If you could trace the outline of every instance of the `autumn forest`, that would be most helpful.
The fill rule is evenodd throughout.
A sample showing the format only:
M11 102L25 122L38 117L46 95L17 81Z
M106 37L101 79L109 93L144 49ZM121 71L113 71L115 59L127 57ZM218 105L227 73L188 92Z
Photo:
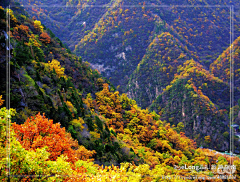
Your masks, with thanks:
M104 181L108 182L119 181L129 182L152 181L156 182L165 181L179 182L190 181L227 181L236 182L240 181L240 18L239 2L235 0L231 1L161 0L148 1L136 0L57 0L53 1L41 0L13 0L0 3L0 164L0 181L52 181L81 182Z

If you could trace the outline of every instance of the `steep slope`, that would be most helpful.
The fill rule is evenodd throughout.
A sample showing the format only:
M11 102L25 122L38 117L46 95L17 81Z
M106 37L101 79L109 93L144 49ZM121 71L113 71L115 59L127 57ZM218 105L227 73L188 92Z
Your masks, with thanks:
M118 165L122 162L128 162L135 161L136 164L147 163L152 166L160 163L156 156L156 152L147 146L156 134L158 126L162 129L174 133L179 139L180 135L174 129L169 130L168 125L159 121L156 114L145 111L138 108L135 101L129 99L124 95L120 97L117 92L110 92L114 88L109 86L97 71L90 69L89 64L81 62L81 58L67 52L65 48L61 46L61 42L50 32L52 37L48 35L47 30L43 28L40 21L32 21L21 7L14 7L11 12L11 28L10 32L12 49L11 62L11 107L17 110L17 114L11 120L20 124L25 123L26 119L31 116L36 116L37 112L45 113L47 118L52 118L55 123L59 123L80 143L88 149L97 151L95 158L96 163L108 165L113 164ZM163 151L176 153L181 150L189 156L193 155L194 143L183 136L183 140L178 140L175 147L168 146L168 149ZM159 162L154 163L151 158L144 158L145 151L148 151L149 154ZM1 28L2 35L1 36L2 43L9 39L7 35ZM1 54L4 55L7 48L4 44L1 44ZM187 142L186 150L180 147L183 141ZM5 88L1 90L4 101L6 97ZM2 17L1 24L6 26L5 17ZM155 133L151 131L150 125L155 125ZM133 134L135 139L140 141L140 144L130 138ZM1 69L6 71L5 65L1 64ZM134 123L139 120L138 117L142 119L140 124ZM5 11L1 7L0 12L4 15ZM168 138L164 143L168 143L169 136L165 136ZM158 151L164 150L159 147ZM133 131L137 132L130 135ZM4 63L4 59L0 62ZM140 131L140 128L145 129Z
M228 5L235 5L234 18L234 34L238 36L240 35L238 10L239 2L235 0L230 3L225 0L219 2L215 1L174 1L169 0L159 1L150 1L136 0L132 1L116 0L112 1L106 0L95 1L91 0L68 1L58 0L49 2L43 1L36 1L33 9L26 6L27 11L34 15L52 29L54 33L78 55L82 55L83 61L88 61L94 69L98 69L104 76L111 80L115 87L119 85L118 90L122 93L127 91L129 80L131 86L130 75L137 69L137 65L141 62L149 46L156 36L164 32L169 32L182 44L182 48L187 49L192 58L201 63L206 70L212 62L229 46L230 34L230 9ZM131 98L138 98L134 95L142 95L137 99L140 105L144 107L149 106L151 100L155 98L154 92L150 90L151 96L143 90L136 93L130 90ZM20 1L25 5L33 5L32 1ZM171 77L176 73L172 72ZM146 80L138 80L143 82ZM129 89L134 91L134 88Z
M61 37L63 41L74 49L72 44L76 45L75 43L85 36L82 32L89 33L85 31L91 31L95 23L109 13L108 7L110 10L115 6L117 7L123 5L131 10L133 5L134 6L139 9L145 8L144 9L157 15L162 19L185 40L192 44L195 49L192 49L200 58L205 65L209 66L211 62L215 60L222 51L229 46L229 41L230 37L229 32L230 23L229 19L230 11L229 5L234 5L234 9L233 13L235 18L235 24L234 31L235 35L239 35L239 14L237 13L239 9L239 2L235 0L230 2L225 0L219 1L197 1L193 0L175 1L170 0L158 1L148 1L146 2L142 0L130 1L111 1L107 0L93 1L94 0L64 1L60 0L52 2L40 1L35 2L29 1L20 1L25 5L34 5L33 9L29 8L28 10L33 15L37 16L45 23L54 30L57 36ZM62 30L72 37L71 40L61 33L59 30ZM82 26L84 21L86 22L87 26ZM37 7L37 5L45 6L42 8ZM55 27L56 23L59 28ZM56 7L60 5L64 7Z
M131 76L129 82L128 81L127 93L129 97L137 101L138 105L144 108L150 105L155 98L161 93L166 86L170 84L174 77L174 75L177 71L177 67L182 64L187 60L195 56L190 54L189 50L177 39L174 36L167 32L163 32L162 34L156 36L150 45L149 45L143 58L134 72Z
M151 13L141 9L137 8L128 8L123 5L125 4L121 4L115 8L111 8L106 14L106 16L101 18L99 22L95 25L94 29L85 36L84 36L75 49L76 53L82 55L83 59L90 62L93 68L97 69L112 82L116 86L120 85L120 90L123 91L124 90L130 75L134 70L143 56L144 55L144 51L147 47L151 38L149 36L153 35L155 27L155 18Z
M10 32L4 32L5 28L0 30L1 34L0 41L1 39L1 62L0 69L6 74L6 64L5 55L8 48L5 44L11 36L11 72L10 77L11 81L10 100L10 105L17 111L16 115L12 117L12 122L19 124L23 124L31 116L35 117L38 112L45 113L46 117L51 119L60 126L65 128L67 132L71 133L72 137L89 149L97 149L96 163L105 164L119 164L124 161L131 161L130 156L122 150L118 150L119 143L114 135L110 133L108 126L104 125L97 115L90 113L92 112L83 101L84 97L91 97L95 98L95 93L103 89L103 83L109 83L110 90L114 90L109 81L103 78L97 71L90 68L89 63L82 63L81 58L68 52L59 39L55 37L53 33L42 26L40 21L32 21L22 7L19 6L12 8L10 18L11 28ZM6 27L5 17L6 17L4 8L0 8L2 17L0 22L2 27ZM2 82L0 93L6 101L6 82ZM101 131L98 127L100 122L102 124Z
M233 159L237 169L234 171L239 179L239 159L232 157L228 157L206 149L197 149L194 141L186 137L182 130L182 126L172 127L165 121L161 121L158 114L139 108L134 100L129 99L125 94L119 95L119 91L113 92L114 88L105 82L109 82L103 78L95 71L89 68L89 64L81 62L80 58L70 53L63 47L61 42L42 26L40 21L32 21L21 7L14 7L10 14L11 30L6 33L1 27L0 34L1 71L6 71L4 62L6 61L4 56L7 49L10 49L11 57L11 106L14 106L17 112L11 107L10 115L2 105L4 101L0 94L0 180L7 181L43 181L47 180L54 181L106 181L112 179L119 181L160 181L163 175L171 177L171 181L175 181L174 173L182 177L185 182L184 177L197 176L207 178L211 170L202 170L180 169L175 166L198 166L230 164ZM7 176L8 168L6 164L6 155L10 150L11 170L11 176ZM6 10L0 7L0 24L6 27L5 16ZM12 115L11 121L19 122L14 124L9 123L11 130L5 126ZM11 36L11 46L7 47L5 43L9 40ZM5 142L6 136L11 131L8 142ZM5 100L6 94L1 87L1 92ZM189 63L192 67L198 63ZM74 141L68 132L78 141ZM47 119L54 116L54 120ZM26 120L29 115L33 117ZM89 159L95 154L94 159ZM43 114L35 114L39 111ZM209 142L209 136L205 139ZM47 116L43 116L45 111Z
M228 142L229 138L221 134L228 132L229 123L227 107L225 106L229 105L230 89L227 83L225 83L205 70L201 65L192 60L189 60L184 63L183 67L179 66L178 70L178 74L176 74L174 80L164 89L163 93L159 95L152 105L150 106L150 110L154 110L160 114L162 120L167 120L172 124L176 125L181 121L184 125L184 130L187 136L193 139L200 145L206 146L220 150L224 150L228 148ZM209 136L211 140L206 140L205 136ZM235 90L235 94L239 94L239 90Z
M186 0L182 1L173 1L165 0L161 1L162 5L172 5L172 7L169 7L169 11L162 12L162 8L157 8L156 11L160 12L160 17L166 21L180 36L188 41L195 48L194 52L195 51L201 61L202 64L208 67L219 55L219 54L229 46L230 36L230 12L234 12L226 5L234 5L236 12L239 10L239 1L231 1L229 4L229 1L190 1ZM236 23L233 30L235 35L239 36L239 23ZM235 22L239 22L239 14L235 12L234 19ZM217 7L218 4L221 7Z
M224 82L229 83L230 83L230 79L231 73L232 75L232 80L234 84L232 85L238 90L240 90L240 81L239 77L240 71L240 60L239 56L240 52L240 37L238 37L229 48L228 48L210 65L210 69L211 73L223 80ZM238 93L234 92L233 107L231 108L233 113L233 120L234 124L236 124L240 125L240 97ZM230 70L230 64L231 62L231 67L233 71L233 73L232 74Z
M81 95L83 96L89 93L94 93L102 89L102 84L107 81L95 70L90 69L89 63L82 63L81 58L72 54L63 46L61 41L50 31L48 31L42 26L40 21L32 21L24 11L22 7L14 7L15 14L11 13L11 31L10 29L11 44L9 48L5 47L5 41L8 37L5 31L6 23L3 16L2 18L1 39L1 58L5 57L6 49L11 49L11 104L12 108L16 108L19 113L18 118L14 118L19 122L23 122L26 117L39 111L45 112L47 116L52 118L57 121L61 122L63 126L67 127L70 121L77 116L76 111L80 111L83 106L82 105ZM1 60L1 67L2 73L6 73L5 60ZM1 88L2 95L6 95L3 81ZM79 109L72 109L78 105ZM0 78L6 80L5 76Z
M234 40L233 44L224 51L210 66L210 69L211 73L223 80L223 81L228 83L230 80L230 62L231 62L233 67L234 73L232 73L233 75L234 82L234 86L240 89L240 81L239 77L240 73L240 37L239 37L235 40Z
M104 79L95 71L90 69L88 63L82 63L80 58L67 52L65 48L61 46L61 42L50 32L52 37L49 36L46 29L42 26L40 21L32 21L21 7L16 7L11 10L11 27L10 34L13 47L11 58L11 106L18 112L12 119L13 122L22 123L32 125L25 120L30 116L41 118L40 114L36 115L37 112L45 113L47 118L53 118L55 123L59 126L65 127L77 141L88 149L96 151L96 163L108 165L112 164L118 165L122 162L128 162L135 161L136 164L147 163L153 167L163 161L156 158L157 152L146 146L155 136L158 128L175 134L177 138L182 137L182 140L174 141L176 146L158 146L157 151L162 150L167 153L181 153L182 156L188 156L189 158L193 155L195 147L192 141L182 136L172 129L169 129L169 125L158 120L158 115L144 111L137 107L136 102L129 99L124 95L120 98L117 92L110 92L113 88L106 84ZM2 43L9 39L8 35L1 29L1 37ZM1 53L3 56L8 48L3 44L1 44ZM6 26L5 17L1 17L1 24ZM161 142L167 143L170 139L169 135L165 135L166 140ZM155 125L155 133L151 131L150 125ZM3 89L1 92L5 100L6 96ZM145 152L152 157L144 158ZM1 7L0 12L4 15L5 11ZM138 121L140 117L142 122L136 125ZM3 63L1 69L6 70ZM20 128L19 133L24 132ZM136 141L131 139L132 135ZM180 143L186 141L185 145ZM153 162L152 158L158 161ZM14 125L18 128L22 127ZM140 140L140 144L136 142Z
M91 0L67 1L35 1L37 2L29 1L21 1L17 1L20 2L27 6L25 9L29 12L32 17L34 16L41 20L43 24L44 24L55 33L57 37L60 37L62 42L66 45L73 51L75 47L81 39L84 36L93 29L95 24L98 23L99 19L107 12L108 6L112 6L115 2L108 0L101 0L97 1Z

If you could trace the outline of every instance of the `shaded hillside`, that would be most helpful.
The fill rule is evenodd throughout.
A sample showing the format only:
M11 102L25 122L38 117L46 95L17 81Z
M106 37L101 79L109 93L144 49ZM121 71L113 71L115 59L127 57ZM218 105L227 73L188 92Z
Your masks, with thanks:
M118 0L110 1L106 0L96 1L91 0L87 1L66 1L58 0L53 2L37 1L33 9L26 6L26 10L39 19L56 33L60 38L66 44L86 61L90 62L93 68L97 69L105 76L111 80L115 87L120 86L118 89L121 93L126 92L130 76L140 63L144 55L148 54L147 49L155 37L163 32L168 32L180 41L183 47L189 51L190 57L199 62L207 69L212 62L229 46L230 33L230 10L229 5L234 5L235 9L234 18L234 31L235 35L239 36L239 16L238 11L239 1L234 1L230 2L224 0L219 2L213 1L172 1L168 0L160 1L150 1L146 2L141 0L124 1ZM150 96L145 94L145 92L140 92L141 98L141 106L149 106ZM33 5L33 1L19 1L26 5ZM58 5L64 6L60 7L50 8Z
M185 62L183 66L179 66L178 71L170 85L167 86L150 107L150 110L154 110L160 114L162 120L166 120L173 124L177 125L181 121L184 125L184 130L187 136L196 140L197 144L214 148L221 150L224 150L228 148L228 142L229 138L227 136L229 124L228 113L226 105L229 105L230 89L227 83L225 83L202 68L200 64L191 60ZM206 135L212 138L208 141L206 141ZM234 92L239 94L238 89ZM224 132L227 135L223 135Z
M240 51L240 37L239 37L233 42L232 46L225 50L210 66L210 71L217 77L218 77L227 83L230 83L230 79L231 73L232 75L232 79L234 87L239 90L240 88L240 81L239 77L240 71L240 61L239 57ZM234 124L240 124L240 98L239 94L235 90L234 95L234 99L232 111L233 113L233 118ZM230 62L231 64L231 68L233 69L233 73L232 74L230 70ZM232 52L232 57L231 54L231 50Z
M25 10L29 12L33 18L34 16L42 21L43 25L44 24L56 34L56 36L60 38L63 43L68 46L72 51L81 39L85 35L94 28L94 26L106 12L108 8L104 5L111 5L115 4L108 0L101 0L97 1L89 0L80 0L78 1L21 1L17 1L22 3L26 6ZM84 21L87 24L84 27Z
M166 21L177 33L180 36L192 45L196 50L190 50L195 52L199 56L200 62L204 65L208 67L219 55L222 51L229 47L230 35L230 10L230 5L234 5L234 11L238 12L239 8L239 1L231 1L229 4L229 1L190 1L186 0L182 1L173 1L165 0L161 1L162 5L181 5L178 7L170 7L169 10L164 12L161 8L156 8L156 11L160 13L160 17ZM234 30L235 35L239 36L239 19L239 15L240 14L236 13L234 17L235 18L234 22L236 23L233 32ZM188 5L185 8L184 5ZM219 5L219 7L216 6Z
M45 113L46 118L51 118L56 123L70 133L74 139L78 139L78 143L84 145L87 149L96 150L96 163L108 165L111 164L119 164L124 161L131 161L131 156L122 150L119 151L119 143L116 139L115 132L111 130L99 119L98 114L93 114L92 112L83 101L85 97L90 98L96 98L95 93L102 90L104 84L109 83L108 87L112 92L115 88L104 78L97 71L90 68L89 63L82 62L81 57L72 54L63 46L61 41L48 29L48 30L42 26L40 21L29 19L28 14L20 7L16 7L11 9L10 22L12 28L9 35L5 32L5 28L0 30L1 34L1 63L0 67L2 72L6 74L6 65L5 54L8 47L4 44L11 36L11 67L10 80L11 78L10 103L11 107L17 111L12 118L12 122L19 124L24 124L28 117L33 116L35 117L38 112ZM6 100L6 82L2 82L0 93L3 100ZM1 27L6 27L5 17L6 17L4 8L0 8L1 14ZM7 79L1 77L2 80Z
M50 117L67 127L71 119L78 117L77 112L81 115L80 111L83 106L81 97L89 93L94 93L102 89L102 84L109 81L105 79L95 70L90 69L89 64L82 62L81 57L78 57L72 54L65 48L60 40L49 30L47 30L42 26L40 21L32 21L21 7L12 8L16 13L11 15L11 32L10 30L11 43L10 48L12 53L11 58L11 106L16 109L20 113L16 119L16 121L21 122L28 116L35 113L38 111L44 111L48 117ZM1 29L1 57L1 68L3 74L6 70L4 57L7 49L5 42L8 38L5 29ZM1 21L2 27L6 27L6 24L3 16ZM0 89L5 100L4 84ZM4 77L0 77L4 80Z
M173 79L179 65L181 65L187 60L191 58L191 55L187 48L177 39L174 36L167 32L163 32L162 34L156 36L152 42L147 49L145 54L143 58L130 78L128 85L127 92L130 97L136 100L139 105L144 108L150 105L153 101Z
M48 31L42 26L40 21L36 21L31 20L21 7L16 7L11 10L10 21L12 29L10 31L12 55L11 56L11 92L10 103L12 108L17 110L12 118L12 122L17 122L16 128L20 128L17 133L25 132L19 125L30 125L27 127L22 127L30 130L32 125L27 120L28 117L33 116L32 120L36 117L41 118L40 114L36 115L38 112L45 113L46 118L50 118L59 126L64 127L67 132L71 133L71 136L87 149L96 151L95 159L98 164L110 165L111 164L118 165L122 162L135 162L135 164L141 164L145 163L152 167L164 161L157 157L159 151L173 154L172 158L181 153L182 157L187 156L190 158L194 155L195 144L183 134L179 134L166 123L159 120L159 116L146 110L142 110L138 108L135 101L128 98L125 94L120 96L118 92L113 92L114 88L105 82L109 82L100 76L96 70L92 70L87 63L83 63L80 58L68 52L65 48L61 46L62 43L52 33ZM1 70L6 71L4 56L7 48L4 43L9 37L5 31L1 29L1 55ZM174 134L178 140L171 141L174 145L167 144L171 139L169 134L159 135L157 133L158 129ZM153 138L160 140L156 142L165 144L162 147L157 145L156 150L152 149L154 146L151 141ZM6 27L5 18L5 10L1 7L1 24ZM5 88L1 88L1 94L6 101ZM26 131L25 137L20 140L25 140L30 131ZM151 156L145 158L146 153ZM42 122L47 122L44 118ZM38 146L35 142L33 146ZM33 130L36 132L42 130ZM28 149L29 145L24 147ZM3 103L1 96L1 104Z
M77 54L83 55L84 60L90 60L91 65L95 68L99 70L105 76L109 78L112 83L117 86L119 85L121 86L120 90L122 91L125 89L123 85L126 85L130 75L134 70L144 55L144 51L148 46L150 40L152 39L148 37L154 34L153 33L156 28L154 17L150 12L144 12L138 8L126 8L119 7L115 8L108 12L108 15L103 18L101 18L99 22L92 31L81 40L75 50Z
M0 36L1 71L6 71L5 64L5 52L10 48L11 58L11 108L9 113L3 105L6 95L2 86L0 92L0 180L5 181L87 181L146 181L160 181L164 175L172 178L168 181L175 181L175 174L182 177L197 176L203 178L210 176L210 170L175 169L176 166L204 166L232 164L236 165L234 172L237 181L239 177L240 158L225 156L210 150L197 148L195 142L185 136L182 125L172 126L167 121L161 121L159 115L146 109L140 109L134 100L128 98L126 94L120 95L118 91L114 91L114 87L95 70L92 70L87 62L82 62L80 57L73 55L64 47L59 39L55 37L53 33L42 26L40 21L30 19L21 7L14 7L10 13L11 30L6 33L4 29L0 29ZM0 7L0 24L6 27L6 10ZM199 67L200 66L192 61L183 66ZM11 159L11 176L6 164ZM199 92L200 101L208 100ZM211 138L206 136L205 141L211 143ZM6 161L7 151L12 153ZM225 83L214 78L217 84ZM5 44L10 38L11 46ZM11 130L5 125L11 119L9 125ZM180 68L180 73L184 72L184 68ZM183 178L181 181L190 181ZM5 141L7 136L9 140ZM215 107L211 105L211 109Z
M228 83L230 80L230 61L232 64L234 72L233 75L234 82L234 86L240 89L240 55L240 37L238 37L233 43L231 47L232 48L228 47L210 66L210 71L217 77L218 77L223 80L223 81ZM232 52L232 57L231 54L231 50ZM230 57L231 55L231 59Z
M220 79L213 81L213 77L203 77L203 75L208 74L209 65L229 46L230 18L230 10L229 5L233 5L236 7L234 15L234 34L239 37L239 14L237 13L239 2L235 1L230 3L224 0L220 2L212 1L204 1L200 2L194 1L152 1L146 2L138 0L130 1L90 1L62 1L58 0L53 2L38 1L32 9L26 6L29 12L38 19L43 20L45 24L53 28L54 32L59 32L60 39L64 40L77 54L82 56L83 62L89 62L91 68L97 69L104 76L108 78L121 93L126 92L131 99L136 99L138 105L146 109L159 94L164 94L164 87L172 87L171 82L179 73L177 67L187 60L192 58L196 61L199 68L189 69L194 72L189 74L189 70L185 70L189 75L188 79L194 78L199 76L193 71L201 72L199 78L193 81L198 90L202 90L202 94L210 99L205 101L209 106L210 100L216 108L216 111L223 109L229 110L229 87L228 83L223 83ZM23 1L24 5L33 5L32 1ZM220 122L226 122L229 120L223 117ZM177 98L177 92L174 92L173 98ZM208 121L210 122L212 116L211 112ZM160 45L159 35L163 41ZM63 7L49 8L58 5ZM161 36L167 35L164 39ZM176 116L170 115L170 118ZM222 5L218 7L214 5ZM79 78L75 76L76 80Z

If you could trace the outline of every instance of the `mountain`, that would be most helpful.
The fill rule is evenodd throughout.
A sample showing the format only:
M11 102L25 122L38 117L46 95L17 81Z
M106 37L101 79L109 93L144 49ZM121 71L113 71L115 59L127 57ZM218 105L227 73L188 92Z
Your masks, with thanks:
M32 21L24 10L18 6L12 9L16 12L15 16L11 14L11 44L7 47L5 42L8 38L8 36L4 29L1 29L1 59L1 72L2 76L1 94L6 98L5 88L6 84L6 64L5 55L6 49L11 49L11 67L10 71L11 81L11 94L10 103L12 107L17 109L20 113L17 120L19 123L23 122L30 113L38 111L44 111L46 116L60 122L66 127L72 118L77 116L76 115L77 110L81 116L80 111L82 107L82 96L85 96L89 93L93 94L101 90L103 83L109 83L109 81L102 77L97 70L92 70L88 63L83 63L81 57L78 57L70 53L70 51L65 48L59 38L55 37L53 33L42 26L40 21ZM1 21L1 27L6 27L6 22ZM72 103L76 104L77 108L71 110Z
M219 2L211 1L172 1L168 0L160 1L149 1L147 2L140 0L129 1L119 0L110 1L106 0L95 1L91 0L73 1L64 1L60 0L47 2L43 1L33 2L20 0L21 3L26 6L26 10L33 16L35 16L52 29L55 34L73 51L78 55L82 56L83 61L88 61L92 67L97 69L115 85L121 93L127 92L129 83L130 77L134 72L142 60L149 46L157 35L161 35L162 32L168 32L181 42L184 48L188 50L192 58L202 64L207 69L212 62L229 46L230 34L230 10L229 6L234 5L235 9L233 14L234 18L234 32L235 36L239 36L239 16L238 12L239 6L239 1L223 1ZM145 91L138 94L144 95L140 105L145 107L149 105L149 96L154 98L153 94L146 96ZM136 96L130 98L140 100ZM28 5L33 5L32 9L28 7Z
M172 1L168 0L160 1L146 1L136 0L132 1L116 0L110 1L106 0L95 1L91 0L67 1L57 0L48 2L44 1L33 2L31 1L19 1L27 11L52 29L55 34L63 41L68 52L72 51L82 57L83 62L88 64L92 69L96 69L114 85L120 94L126 93L130 99L136 100L138 106L144 109L150 108L159 112L159 107L164 108L168 106L168 100L158 102L166 93L166 88L171 88L176 80L179 80L179 75L188 75L186 80L196 79L192 84L197 88L196 92L206 105L208 109L214 105L213 112L206 116L204 107L196 110L204 115L205 119L200 119L208 124L213 118L220 117L219 123L223 123L221 132L229 130L227 128L223 129L229 121L228 115L230 107L237 106L237 102L229 107L230 99L229 93L230 87L229 83L222 79L220 69L218 73L213 73L213 71L220 67L216 60L221 61L218 57L230 46L230 15L233 11L234 30L233 30L236 37L240 36L239 27L239 1L234 1L230 2L224 1L219 2L213 1ZM172 117L177 118L171 124L177 125L184 118L171 109L169 115L163 115L163 119L170 121ZM197 137L192 133L188 133L187 128L188 122L185 122L186 134L193 139ZM211 134L218 127L213 126L208 133L205 130L201 136ZM193 67L189 68L186 66L192 58L194 60ZM177 91L185 91L176 89L172 98L177 99L178 95ZM238 88L234 88L235 96L235 102L238 98ZM192 112L189 117L193 117L194 113L189 107L188 112ZM227 148L227 144L223 144L219 149ZM219 113L222 109L226 114L215 114L215 112ZM200 146L203 140L200 140L196 143ZM235 10L229 8L234 5ZM228 64L223 68L226 71ZM178 113L183 109L179 107ZM221 138L221 140L229 140L226 138ZM214 146L215 142L209 145ZM188 126L192 129L192 124ZM193 101L191 96L190 101ZM94 91L92 95L94 98Z
M233 70L232 74L234 82L234 86L240 89L239 81L240 61L239 55L240 53L240 37L238 37L238 38L234 40L233 44L224 51L223 52L210 66L210 71L217 77L218 77L227 83L230 81L230 74L231 72L230 67L230 63Z
M89 63L84 61L79 57L71 53L55 35L51 30L43 26L39 20L35 20L29 17L22 7L15 3L11 5L11 11L0 7L0 68L1 72L0 103L0 180L5 181L92 181L113 179L119 181L159 181L164 176L168 176L174 182L177 173L183 179L180 181L188 181L185 177L190 178L197 175L202 178L210 178L217 169L183 169L184 166L206 166L234 164L237 168L233 170L236 180L239 180L239 171L240 161L238 157L223 155L212 150L197 148L195 141L187 137L191 133L184 129L190 129L190 121L185 112L194 119L195 127L201 129L200 136L195 140L204 146L225 150L228 145L229 134L225 132L227 113L224 109L228 96L228 83L212 75L197 62L190 60L181 63L181 58L190 59L188 49L177 47L172 51L166 51L164 55L177 53L175 58L180 62L173 79L166 80L168 85L153 103L159 103L151 108L165 107L159 113L138 107L137 102L131 99L125 94L120 94L109 81L96 70L92 69ZM169 49L173 49L171 45L178 43L178 39L166 32L159 32L158 38L148 48L147 52L150 57L155 50L163 51L157 46L161 38ZM7 99L5 74L7 70L6 65L6 52L10 53L10 78L11 82L10 99L10 108L4 107ZM172 107L178 107L182 105L183 117L176 115L177 119L167 117L173 111ZM189 104L197 110L192 116L189 110ZM10 13L10 27L6 21L6 12ZM176 126L169 124L178 119L182 120ZM6 163L11 161L11 176ZM158 57L159 61L168 64L166 59ZM170 123L159 119L166 116ZM163 105L169 102L173 104L169 107ZM216 89L220 92L215 94L210 93ZM147 61L152 64L153 60L146 57ZM147 67L143 59L141 67ZM5 158L9 151L11 156ZM169 42L163 38L171 38ZM164 103L160 101L160 95ZM205 141L200 140L204 136ZM10 41L10 45L5 43ZM209 122L213 118L213 123ZM223 132L223 136L218 136Z
M41 118L40 114L44 113L46 118L53 119L53 124L59 124L75 139L88 150L96 151L95 160L97 164L111 165L110 164L118 165L122 162L129 162L133 161L137 164L149 163L152 167L161 162L156 157L156 151L171 152L181 151L190 157L193 153L191 149L195 149L194 142L187 138L182 134L177 133L174 129L170 129L168 124L159 120L157 113L151 113L146 110L142 110L136 105L136 101L129 99L126 94L120 95L109 82L96 71L91 69L88 63L81 61L81 57L78 57L71 53L64 47L59 39L48 29L44 28L38 20L31 20L28 15L21 6L17 6L11 10L10 23L12 28L9 35L5 32L5 29L1 29L1 70L6 73L6 69L5 64L6 60L4 56L7 49L11 50L11 65L10 80L11 78L10 102L11 108L15 109L16 114L12 118L12 122L16 122L17 128L27 124L26 120L30 117L36 118ZM160 147L155 151L150 148L155 146L148 143L153 143L152 139L159 139L163 137L165 141L158 141L168 143L171 136L157 135L157 128L166 131L173 133L178 138L182 136L184 141L177 140L172 141L173 144L166 149ZM1 89L1 105L6 98L5 88L6 84L3 82ZM5 17L5 11L2 7L0 13L4 15L1 20L2 27L6 26ZM154 163L151 162L151 158L146 158L141 155L147 153L160 162ZM7 47L4 43L10 36L12 44ZM183 141L187 142L185 149L181 147ZM155 127L155 133L150 129ZM17 132L23 132L22 129ZM41 131L41 129L33 131Z
M138 66L134 72L131 76L128 83L127 93L131 98L135 98L139 106L145 108L150 105L153 101L173 79L174 75L177 71L177 67L185 62L186 59L190 59L192 56L188 49L186 49L182 43L172 35L168 32L164 32L159 35L157 35L147 49L145 54Z
M41 118L40 113L48 119L52 119L54 124L58 124L69 135L78 140L77 142L91 151L97 151L96 159L96 163L103 164L118 164L124 161L130 161L130 156L122 150L118 151L120 149L119 142L116 138L114 130L109 130L109 126L102 120L100 114L94 112L84 103L86 98L96 98L96 94L103 89L106 83L109 90L114 91L115 89L109 81L101 76L97 70L92 70L87 62L82 62L81 57L78 57L65 48L60 40L48 29L42 26L40 21L30 19L28 15L21 6L16 6L11 9L10 21L11 25L10 33L5 31L7 26L5 13L7 11L1 7L1 38L0 36L1 44L0 48L1 60L0 68L2 77L1 78L1 106L6 98L6 50L10 51L11 64L10 73L11 86L10 95L10 102L11 110L13 109L15 113L11 120L18 125L25 125L28 118L35 117ZM10 39L12 40L10 45L4 44ZM41 131L40 127L39 130L34 130L34 132ZM6 112L2 109L1 112Z
M198 63L192 60L184 62L183 66L179 66L178 71L170 85L169 84L151 105L149 110L154 110L160 114L162 120L166 120L172 124L177 125L181 122L184 124L184 131L186 132L186 136L195 139L198 145L206 146L223 150L229 148L228 144L226 142L226 138L222 134L229 131L228 111L226 110L226 106L229 102L230 92L229 93L230 87L220 79L211 74ZM204 136L211 136L211 142L205 141ZM236 89L234 93L239 94L239 90Z
M210 69L211 73L223 80L226 84L230 82L230 77L231 75L231 80L234 86L238 91L240 88L240 81L239 77L240 65L240 61L239 57L240 51L240 37L238 37L229 48L228 48L210 65ZM233 92L233 108L232 106L233 118L234 124L240 124L240 107L239 109L240 103L239 96L238 92ZM232 70L229 69L231 68Z
M90 62L93 68L97 69L112 82L116 86L120 85L120 90L124 89L123 85L126 85L129 78L128 77L134 70L138 64L140 60L144 55L144 51L148 45L149 37L154 29L154 23L153 16L149 13L145 14L137 8L133 9L121 8L121 4L119 10L119 6L110 10L106 14L106 16L102 17L91 32L84 36L76 47L75 52L79 55L83 55L83 60L91 60ZM145 30L148 30L148 33L146 34Z

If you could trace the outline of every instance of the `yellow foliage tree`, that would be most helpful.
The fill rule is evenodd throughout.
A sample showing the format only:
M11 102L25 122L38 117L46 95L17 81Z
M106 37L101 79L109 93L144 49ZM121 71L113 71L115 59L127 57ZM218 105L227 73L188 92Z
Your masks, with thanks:
M41 32L43 32L43 26L41 25L41 21L36 20L35 19L34 24L35 29L36 29Z
M52 62L49 61L49 62L45 64L45 69L50 72L51 71L53 71L53 68L57 74L59 78L62 77L66 78L66 75L64 74L65 68L61 67L60 62L55 59L52 59Z
M211 141L211 139L209 135L207 136L204 137L204 138L207 143L210 143Z
M68 108L72 114L74 118L74 114L78 113L77 112L77 110L70 101L65 101L65 102L68 107Z
M74 119L69 123L71 124L77 128L78 128L82 131L84 128L83 123L84 125L84 121L80 116L78 119Z
M0 95L0 106L3 105L4 100L2 99L2 95Z

